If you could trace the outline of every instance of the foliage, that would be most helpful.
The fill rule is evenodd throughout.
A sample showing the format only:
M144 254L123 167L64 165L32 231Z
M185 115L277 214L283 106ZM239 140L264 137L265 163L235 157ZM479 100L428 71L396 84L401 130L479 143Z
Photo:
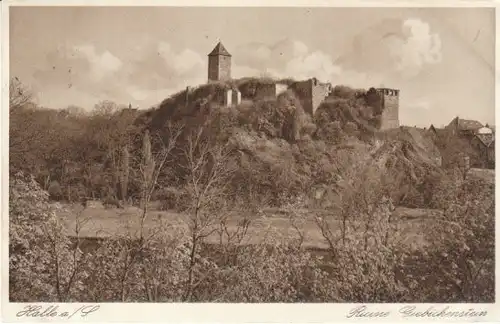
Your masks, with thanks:
M82 279L86 274L80 269L85 257L77 245L71 244L65 228L56 216L56 207L48 203L48 193L42 190L32 177L18 173L11 178L10 183L9 218L10 222L9 233L9 261L10 299L17 301L70 301L74 291L83 290Z
M238 106L224 107L206 102L221 89L239 87L250 93L259 80L250 79L205 86L182 92L163 102L158 109L139 113L108 101L100 102L90 114L74 106L60 112L31 105L31 96L22 91L10 108L10 256L9 260L10 298L15 301L281 302L490 302L494 300L494 188L491 183L470 178L458 168L451 168L447 174L433 163L433 153L423 141L402 130L380 135L378 130L380 110L369 105L363 91L338 86L318 110L314 120L305 113L294 93L286 92L274 99L245 102ZM64 226L56 216L59 206L55 201L85 201L89 198L122 208L128 203L139 205L140 232L99 238L82 238L79 234L88 220L78 210L74 224ZM403 206L438 209L443 215L427 220L425 248L406 246L393 212L395 206ZM249 225L259 220L265 207L279 207L294 231L287 240L279 240L273 232L261 241L250 243ZM170 221L154 228L144 227L148 208L155 199L165 208L183 213L183 227ZM304 245L308 225L320 230L326 247L318 251ZM451 153L438 141L440 152ZM14 92L23 85L12 83Z
M493 301L495 294L494 289L495 285L494 278L495 266L494 255L495 229L494 220L495 216L494 207L494 185L480 180L464 180L456 176L447 188L448 194L442 196L443 216L435 220L434 224L427 229L430 243L429 250L423 254L421 262L427 264L432 274L432 278L422 273L422 280L427 283L426 288L436 287L424 291L426 299L431 302L441 300L445 296L447 301L477 302L487 300Z

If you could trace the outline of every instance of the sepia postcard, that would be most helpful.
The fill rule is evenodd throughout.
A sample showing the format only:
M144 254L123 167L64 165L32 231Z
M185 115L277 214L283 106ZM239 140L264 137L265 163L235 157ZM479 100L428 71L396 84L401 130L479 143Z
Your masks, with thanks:
M6 322L161 322L302 323L375 321L392 322L411 321L499 322L495 187L497 68L497 2L493 1L263 1L50 1L2 1L1 5L2 75L1 158L1 232L2 236L1 319Z

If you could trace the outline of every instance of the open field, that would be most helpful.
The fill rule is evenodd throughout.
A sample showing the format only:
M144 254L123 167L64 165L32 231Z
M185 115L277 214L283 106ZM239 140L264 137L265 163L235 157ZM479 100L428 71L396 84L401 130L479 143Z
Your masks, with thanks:
M140 210L135 207L128 207L121 209L116 208L88 207L84 210L82 206L76 205L64 205L59 215L71 235L75 235L75 226L78 219L81 224L80 237L89 237L104 238L114 236L138 236L140 227ZM252 220L242 244L255 244L263 242L286 242L299 238L298 233L290 221L289 216L276 209L263 210L263 216L251 216ZM423 225L441 212L435 210L399 208L394 211L394 218L398 228L398 237L403 245L417 247L425 244ZM160 230L181 232L187 229L188 220L186 215L167 211L150 210L147 216L144 227L147 236ZM313 212L309 212L304 219L296 223L297 228L304 234L304 246L312 248L326 248L327 244L315 222ZM243 216L233 216L228 222L230 231L236 229ZM207 244L219 242L219 235L215 233L206 239ZM313 211L317 213L322 211Z

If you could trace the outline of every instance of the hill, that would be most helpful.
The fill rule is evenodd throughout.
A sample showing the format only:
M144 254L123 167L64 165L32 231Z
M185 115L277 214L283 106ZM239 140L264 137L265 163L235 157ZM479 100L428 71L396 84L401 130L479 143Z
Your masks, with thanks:
M22 170L33 174L44 189L49 191L54 200L76 201L86 198L108 200L137 200L141 191L141 172L140 165L145 129L150 131L153 151L156 155L169 140L170 124L183 125L183 131L175 146L169 163L159 175L159 187L153 199L164 200L172 195L180 195L186 184L186 158L184 154L189 135L201 128L203 137L211 146L227 146L237 167L231 184L233 194L231 198L246 203L280 205L291 197L310 197L316 188L328 188L333 192L341 178L359 176L354 173L374 163L379 169L375 172L390 178L393 188L389 190L397 203L420 207L423 203L409 202L427 182L442 175L439 165L439 155L425 132L403 127L389 131L379 131L379 111L368 104L363 94L366 90L335 86L312 117L302 108L303 94L288 90L273 97L255 98L258 87L276 84L292 85L295 80L278 80L258 78L245 78L226 82L210 83L186 89L164 100L158 107L145 111L130 109L118 109L108 102L103 102L93 114L76 114L69 112L19 110L12 119L11 132L16 141L11 141L11 172ZM226 106L220 102L220 96L226 89L239 89L242 99L239 104ZM122 183L124 158L129 170L126 184Z
M294 80L279 80L248 78L225 82L211 83L182 91L163 101L158 108L147 111L137 122L154 132L161 132L168 121L182 122L188 130L204 126L206 136L211 138L215 144L228 144L237 152L238 170L235 178L234 189L242 200L252 188L254 199L278 206L285 197L310 196L310 188L321 186L334 186L342 169L362 161L377 163L381 172L395 177L393 198L399 203L405 204L410 191L415 195L428 177L442 176L439 151L430 138L424 132L407 127L381 132L379 128L379 115L359 94L365 91L338 85L319 108L314 117L305 113L301 106L301 97L292 91L286 91L273 98L251 99L258 85L282 82L292 83ZM240 104L226 107L216 99L227 89L238 89L244 98ZM411 203L411 207L423 207L424 201Z

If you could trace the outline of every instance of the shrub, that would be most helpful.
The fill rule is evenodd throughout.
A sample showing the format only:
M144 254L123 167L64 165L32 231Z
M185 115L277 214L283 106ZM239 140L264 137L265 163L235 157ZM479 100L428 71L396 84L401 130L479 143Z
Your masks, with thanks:
M49 186L48 188L48 192L51 200L58 200L62 199L63 195L62 193L62 189L58 181L52 181Z
M36 301L68 301L74 289L82 289L81 281L82 273L78 270L82 260L81 251L72 247L64 226L60 223L55 215L56 207L48 202L48 193L42 190L32 177L19 173L10 178L9 213L10 224L9 231L9 298L13 301L31 302Z
M455 193L442 199L446 206L443 216L435 221L426 231L430 244L428 253L423 253L423 260L431 270L432 278L424 275L424 292L429 302L438 301L443 302L443 298L450 302L494 302L494 272L494 253L495 232L494 219L494 185L481 181L468 180L462 181L457 180L458 184L448 189Z

